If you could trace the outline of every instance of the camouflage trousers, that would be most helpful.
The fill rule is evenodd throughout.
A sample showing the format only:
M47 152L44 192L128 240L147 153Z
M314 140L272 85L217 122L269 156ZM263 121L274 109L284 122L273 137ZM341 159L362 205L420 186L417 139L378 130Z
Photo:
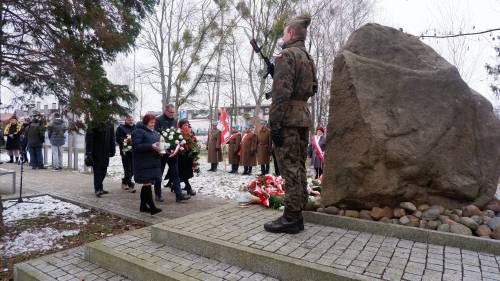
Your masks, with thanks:
M285 181L285 210L284 217L291 219L297 219L300 215L302 210L306 205L308 196L307 191L306 163L308 140L308 128L289 128L285 127L283 130L283 146L275 148L278 165L281 175Z

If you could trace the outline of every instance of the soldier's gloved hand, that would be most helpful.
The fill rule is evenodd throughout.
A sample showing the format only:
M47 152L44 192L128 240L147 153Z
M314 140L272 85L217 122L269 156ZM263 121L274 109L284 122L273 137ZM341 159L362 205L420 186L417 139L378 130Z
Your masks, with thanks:
M283 133L282 128L278 128L280 129L272 129L271 132L271 137L273 141L274 144L278 147L284 146L282 145L284 144Z

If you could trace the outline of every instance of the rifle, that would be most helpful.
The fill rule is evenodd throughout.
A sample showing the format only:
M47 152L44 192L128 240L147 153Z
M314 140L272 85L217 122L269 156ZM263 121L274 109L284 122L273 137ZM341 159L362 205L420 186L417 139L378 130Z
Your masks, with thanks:
M252 39L251 38L250 43L255 53L260 54L261 57L264 61L267 67L267 70L264 76L263 77L265 80L270 74L272 78L274 74L274 66L269 59L269 58L264 55L261 51L261 47L259 47L257 42L256 39ZM273 93L269 92L265 94L266 99L271 99L271 94Z

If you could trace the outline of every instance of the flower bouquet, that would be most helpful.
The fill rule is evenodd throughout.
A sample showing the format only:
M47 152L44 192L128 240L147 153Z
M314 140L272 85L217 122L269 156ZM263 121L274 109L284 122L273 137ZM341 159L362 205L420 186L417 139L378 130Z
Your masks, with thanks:
M185 149L183 146L186 142L183 137L180 129L172 127L165 130L161 133L159 146L162 150L161 154L170 153L169 157L173 157Z
M194 133L191 133L190 129L185 131L182 131L182 135L184 139L185 143L186 144L183 144L184 149L184 153L187 153L187 156L193 159L193 163L192 168L195 173L199 174L200 172L199 164L198 162L201 149L201 146L200 146L196 137Z
M122 150L124 154L125 153L128 152L132 150L132 140L131 135L127 135L125 139L123 141L123 146Z
M271 208L275 209L279 209L283 205L284 201L285 192L283 186L284 182L283 178L270 175L266 175L253 179L250 184L242 188L243 190L248 192L252 195L259 198L261 205Z

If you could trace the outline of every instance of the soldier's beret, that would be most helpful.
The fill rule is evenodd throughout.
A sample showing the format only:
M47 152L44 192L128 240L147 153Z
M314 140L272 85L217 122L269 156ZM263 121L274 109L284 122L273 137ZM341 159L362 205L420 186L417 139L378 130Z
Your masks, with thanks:
M311 22L311 17L306 15L302 15L291 19L286 22L285 26L288 26L294 24L300 25L305 28L308 28Z

